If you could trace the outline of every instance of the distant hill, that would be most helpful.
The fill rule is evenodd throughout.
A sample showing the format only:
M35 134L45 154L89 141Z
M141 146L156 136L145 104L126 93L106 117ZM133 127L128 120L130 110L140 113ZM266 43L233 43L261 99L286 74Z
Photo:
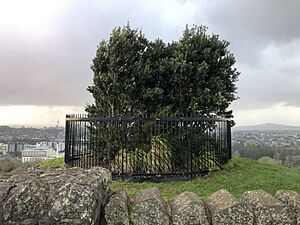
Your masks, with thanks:
M233 127L233 131L268 131L275 130L279 131L290 130L300 131L300 126L291 126L279 124L267 123L263 124L248 126L239 126Z

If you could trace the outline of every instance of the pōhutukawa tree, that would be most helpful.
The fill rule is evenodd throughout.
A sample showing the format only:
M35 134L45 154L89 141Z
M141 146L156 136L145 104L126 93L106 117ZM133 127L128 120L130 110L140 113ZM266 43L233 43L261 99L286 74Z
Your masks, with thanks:
M181 38L171 43L166 43L160 39L152 41L145 37L141 30L134 30L128 25L122 28L118 27L113 30L108 40L101 40L91 67L94 73L93 83L87 90L92 94L95 102L86 107L87 113L91 116L101 115L108 116L136 115L149 114L159 115L180 114L195 114L206 117L219 116L233 118L232 111L227 108L236 98L236 83L239 73L234 66L235 59L232 53L228 50L229 42L220 39L218 35L212 34L207 34L207 27L201 26L186 27ZM134 124L124 123L118 123L118 127L109 122L102 129L95 123L91 124L92 130L106 129L108 132L102 132L102 137L99 133L90 136L93 142L107 143L101 147L111 149L107 157L102 154L102 158L120 160L120 147L115 148L119 142L118 138L125 138L135 140L141 133L133 130ZM141 149L146 154L152 151L151 148L147 148L142 144L132 147L132 151L138 151L141 158ZM203 130L204 135L208 125L193 123L192 126ZM168 141L187 138L183 132L180 137L167 138ZM151 136L148 141L153 147L153 140L160 140ZM120 131L126 131L125 136L120 137ZM169 155L176 158L176 152ZM148 124L144 124L144 133ZM176 129L182 129L179 123ZM135 157L130 153L130 159ZM198 155L199 159L204 155ZM124 156L124 145L122 154ZM166 165L168 168L173 165ZM165 159L161 161L169 161Z

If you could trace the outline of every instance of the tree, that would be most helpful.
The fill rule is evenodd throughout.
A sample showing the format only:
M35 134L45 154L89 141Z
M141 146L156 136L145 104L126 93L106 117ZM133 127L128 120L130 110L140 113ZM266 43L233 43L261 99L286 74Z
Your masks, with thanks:
M92 94L95 100L95 103L86 107L87 112L94 115L97 114L111 116L127 113L137 113L135 112L139 107L135 105L139 103L137 99L139 89L140 77L138 76L139 72L141 58L147 47L147 40L142 33L132 29L128 25L122 28L115 28L112 33L108 41L104 40L100 42L91 68L94 72L93 85L88 87L88 91Z
M131 114L141 114L145 113L160 114L172 113L187 114L196 113L203 116L217 116L232 117L232 111L228 111L228 107L232 101L236 99L236 83L239 73L234 67L235 59L228 49L229 42L219 39L219 35L207 35L207 27L199 26L187 27L179 41L166 44L161 40L150 41L146 39L141 31L132 29L128 25L122 28L115 28L108 41L103 40L99 45L92 66L94 74L94 84L88 87L88 91L92 93L96 103L87 106L86 111L90 114L118 115Z
M182 38L177 42L173 43L172 49L174 47L171 63L171 67L173 71L170 81L172 87L170 94L172 98L172 105L173 111L183 113L198 113L205 116L216 115L229 117L233 116L231 111L226 111L231 102L236 99L235 92L236 88L235 83L238 77L239 73L233 66L235 62L235 58L227 49L229 42L219 40L218 35L210 35L206 34L207 28L202 26L199 27L195 26L190 29L187 27L183 34Z

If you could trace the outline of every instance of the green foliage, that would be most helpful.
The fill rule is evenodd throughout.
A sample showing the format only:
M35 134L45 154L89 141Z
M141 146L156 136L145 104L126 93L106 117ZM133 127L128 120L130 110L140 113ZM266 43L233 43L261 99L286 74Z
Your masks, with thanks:
M221 169L222 167L216 156L215 156L213 152L206 152L206 151L199 155L193 154L192 157L192 167L195 168L199 168L199 167L204 171L214 171L218 169Z
M182 149L177 146L172 146L167 139L159 135L157 136L152 136L150 140L150 149L148 144L143 147L145 148L135 148L134 150L122 149L118 151L114 158L112 162L112 172L124 171L124 173L132 173L133 171L136 173L167 173L176 172L176 168L178 172L189 171L191 164L193 169L194 170L211 171L220 169L221 165L218 159L213 151L200 151L197 149L196 153L187 153L186 148ZM191 158L187 158L191 155ZM187 157L186 152L188 155Z
M172 169L172 160L171 158L173 149L172 147L166 139L160 136L155 136L151 138L151 146L150 153L152 157L151 161L153 161L151 163L158 172L165 172L163 173L170 172Z
M22 163L21 159L17 157L5 157L0 159L0 173L5 173L10 172L16 169L21 168L31 167L35 167L39 162L35 161L36 162L28 162Z
M262 189L272 194L281 189L287 189L294 190L300 193L300 169L291 169L276 165L265 164L252 160L241 158L233 158L225 165L224 169L216 172L210 173L207 179L199 178L189 181L182 181L158 183L145 182L141 183L122 181L113 181L112 186L112 190L122 189L129 193L130 197L134 197L135 195L140 189L157 186L160 190L162 195L165 199L169 199L177 195L182 192L187 191L195 192L197 194L201 197L206 197L210 195L214 192L220 189L225 188L235 196L239 198L246 190Z
M150 141L150 150L148 146L144 146L144 149L137 148L132 151L125 149L119 150L114 159L112 163L113 167L112 172L122 171L122 163L123 165L123 171L126 173L130 173L133 171L137 173L148 173L154 171L158 173L167 172L171 172L171 146L166 139L159 136L153 136ZM150 171L150 167L152 171Z
M148 161L147 154L144 150L136 148L134 151L128 151L127 149L119 150L115 156L112 162L112 167L111 169L113 173L120 172L122 171L122 166L123 168L124 173L130 173L133 171L135 171L139 173L143 173L147 172L148 165Z
M86 110L90 116L102 115L107 116L124 115L128 114L133 115L147 114L164 115L175 114L179 115L188 114L197 114L203 116L216 116L232 117L232 112L227 110L230 103L235 99L236 88L235 84L238 78L239 72L234 68L235 58L228 50L229 42L219 39L218 35L209 35L205 26L199 26L187 27L178 41L166 43L160 39L152 41L148 40L141 31L133 29L128 25L122 28L118 27L113 30L109 39L101 41L99 45L91 67L94 73L93 83L87 90L93 95L95 103L87 106ZM187 163L191 161L189 152L180 150L187 148L180 143L188 136L179 131L184 128L179 123L175 125L178 132L167 138L167 143L162 139L152 140L150 150L131 141L135 145L125 151L126 158L131 159L126 164L126 171L133 167L142 171L148 171L145 167L138 168L137 157L142 161L154 166L157 171L170 171L173 166L171 162L177 162L176 167L185 171L189 170ZM125 156L123 150L121 155L119 151L120 146L115 148L121 142L119 133L129 130L135 125L123 123L116 128L113 123L102 124L95 122L90 122L91 143L89 147L92 155L97 157L96 161L108 164L111 159L116 160L119 169L121 156ZM199 154L199 149L194 149L194 165L201 163L204 159L208 159L212 165L217 166L216 156ZM128 139L137 139L138 131L128 132ZM140 130L151 129L145 123ZM203 131L210 130L209 126L204 126ZM171 147L176 145L176 149L165 150ZM98 132L104 129L108 132ZM134 154L134 149L138 149Z
M170 95L172 99L172 103L173 111L177 111L182 113L191 112L196 112L208 116L212 114L224 116L231 116L231 112L226 112L227 107L235 98L235 82L239 74L235 68L232 68L235 62L234 56L227 50L229 42L219 39L218 35L210 35L206 34L207 28L203 26L194 26L190 29L186 28L181 39L177 42L172 43L171 48L173 49L172 56L170 61L173 74L170 79L170 82L172 87Z
M86 111L91 114L110 115L110 116L123 114L129 112L133 112L138 108L136 98L139 89L140 77L138 76L141 65L141 58L147 46L147 42L142 33L132 29L127 25L126 27L114 29L108 41L102 40L99 45L91 67L94 73L94 84L88 87L88 91L91 92L95 100L95 104L87 106Z
M22 163L20 159L16 158L4 157L6 158L0 159L0 173L4 173L9 172L17 168L22 166Z
M210 116L214 115L232 117L232 112L227 110L230 103L236 99L235 93L236 89L235 83L240 73L234 68L235 58L228 50L229 42L219 39L218 35L207 35L207 27L201 26L186 27L180 40L167 44L160 40L150 41L145 38L141 31L131 29L129 25L122 28L115 28L112 32L109 40L103 40L99 45L92 66L94 74L93 85L89 86L88 90L94 97L95 103L87 106L86 111L91 115L99 114L104 115L143 114L153 113L158 114L181 113L197 113L203 116Z

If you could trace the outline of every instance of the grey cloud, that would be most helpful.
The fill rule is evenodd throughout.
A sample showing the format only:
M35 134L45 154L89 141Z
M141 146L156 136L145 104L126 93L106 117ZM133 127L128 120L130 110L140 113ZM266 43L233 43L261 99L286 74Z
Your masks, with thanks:
M186 24L203 24L209 26L209 32L220 33L220 37L231 42L230 49L236 56L238 69L242 72L238 86L238 91L241 98L234 104L241 109L265 108L282 101L289 105L300 106L300 98L299 62L300 54L299 44L300 36L300 30L298 24L300 17L300 1L296 0L239 0L217 0L143 1L133 0L121 1L114 0L110 1L73 1L57 14L52 23L54 30L47 39L38 40L11 35L0 29L0 77L2 86L0 90L0 104L73 105L83 106L93 100L85 88L92 83L92 73L90 69L90 65L95 53L97 45L101 39L107 39L112 29L117 26L123 26L129 21L133 28L142 28L146 36L151 39L159 37L168 42L179 38ZM271 51L268 56L264 54L269 47L273 45L277 52L276 58Z
M280 0L266 0L262 1L258 0L244 0L238 1L227 0L223 1L212 1L213 3L206 9L212 9L208 12L207 19L215 25L221 24L223 28L227 28L228 31L234 35L241 36L245 35L245 38L249 37L251 38L255 36L267 38L274 41L290 41L300 36L300 29L297 29L299 20L300 1L296 0L288 0L284 1Z
M300 37L300 29L298 29L300 6L300 1L296 0L289 0L285 1L279 0L243 0L239 1L229 0L220 1L212 0L207 4L204 11L198 13L204 13L205 17L205 22L211 25L211 30L221 33L223 37L231 42L231 47L237 55L237 58L245 63L252 63L257 65L259 62L259 55L262 48L267 45L275 43L277 45L292 41ZM198 17L203 17L203 15L198 15Z
M238 90L240 98L233 104L234 108L243 109L251 109L266 108L281 102L291 106L300 106L300 79L299 68L300 48L298 47L300 42L300 30L298 27L300 16L300 1L294 0L280 1L282 0L243 0L239 1L229 0L220 1L214 0L212 1L207 1L203 10L196 15L195 20L207 24L212 32L219 34L223 38L231 42L230 49L236 55L238 69L242 72L238 84ZM274 47L274 52L270 51Z
M298 107L300 106L300 98L299 100L300 92L299 86L300 84L300 76L292 76L289 74L284 73L277 68L264 67L263 68L259 67L254 69L244 65L240 65L241 70L246 72L242 75L238 84L238 90L240 98L233 104L235 109L241 109L245 110L267 108L279 103L282 103L286 105ZM274 61L274 67L278 62L279 61Z
M0 73L1 83L5 84L0 90L0 104L30 104L43 105L47 104L56 105L84 105L92 100L86 89L92 82L92 74L90 70L90 65L95 54L97 44L103 39L107 39L112 29L117 26L123 26L129 21L133 27L142 28L148 37L153 39L160 37L170 40L176 38L176 32L183 29L178 29L177 24L168 24L162 17L165 15L157 7L155 2L128 1L126 2L115 1L80 1L72 2L53 19L54 33L50 34L48 38L37 41L33 39L20 36L12 36L4 30L0 30Z

